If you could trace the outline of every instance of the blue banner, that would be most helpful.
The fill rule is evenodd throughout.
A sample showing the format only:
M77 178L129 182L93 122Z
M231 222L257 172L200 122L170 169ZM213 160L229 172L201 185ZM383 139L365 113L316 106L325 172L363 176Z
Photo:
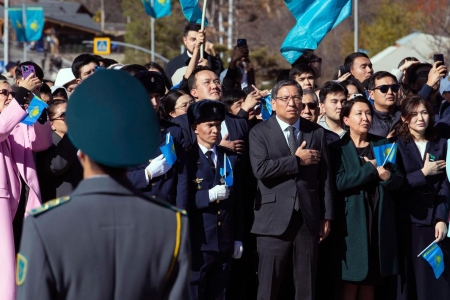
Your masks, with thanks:
M42 7L26 7L26 25L24 25L23 15L23 11L22 7L12 7L8 9L8 14L16 33L16 37L17 41L23 42L27 42L36 41L40 40L44 26L44 11Z
M265 120L269 119L272 115L273 111L272 108L271 99L271 95L267 95L266 97L262 98L260 103L261 107L260 110L262 119Z
M382 166L387 162L391 162L389 163L395 164L396 160L397 150L397 146L396 142L391 144L387 144L375 147L373 149L374 154L376 161L377 166Z
M36 96L34 96L29 105L28 110L27 109L28 114L21 122L27 125L32 125L38 120L41 115L43 110L49 106L46 103Z
M146 13L153 18L157 19L160 18L171 15L171 0L142 0L144 7Z
M325 0L321 1L313 0L283 0L295 18L297 22L293 29L289 32L280 49L283 56L292 64L301 56L306 49L310 49L315 50L329 31L338 25L341 21L350 16L352 9L352 0Z
M444 270L444 258L442 250L436 242L435 240L432 244L431 244L423 251L417 256L421 257L420 256L424 258L431 266L434 272L436 279L440 277Z
M230 187L233 186L234 178L233 171L230 160L229 159L227 155L225 153L224 158L224 165L227 167L223 168L220 168L220 174L226 185Z
M165 145L160 147L160 149L165 158L167 163L171 166L176 162L177 158L174 144L172 136L171 137L170 133L167 133L166 138L166 143Z
M202 11L199 7L198 4L198 0L180 0L180 5L181 3L183 13L186 18L190 23L194 23L201 24L202 16ZM206 18L205 19L205 26L208 26L208 22Z

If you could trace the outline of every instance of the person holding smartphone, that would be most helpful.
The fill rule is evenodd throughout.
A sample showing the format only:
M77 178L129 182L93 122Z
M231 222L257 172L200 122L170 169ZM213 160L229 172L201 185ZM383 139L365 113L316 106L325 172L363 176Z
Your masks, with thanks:
M400 260L400 274L398 278L397 299L420 300L431 299L435 300L448 299L450 292L450 286L448 282L450 278L450 270L446 269L439 279L435 278L433 270L427 261L417 255L435 240L444 249L449 242L447 236L448 205L450 201L450 185L445 173L446 166L447 140L436 137L430 103L418 96L412 96L403 101L401 109L401 121L396 128L396 134L398 146L398 162L405 176L405 181L401 191L399 210L400 220L399 224ZM450 258L444 256L444 262Z

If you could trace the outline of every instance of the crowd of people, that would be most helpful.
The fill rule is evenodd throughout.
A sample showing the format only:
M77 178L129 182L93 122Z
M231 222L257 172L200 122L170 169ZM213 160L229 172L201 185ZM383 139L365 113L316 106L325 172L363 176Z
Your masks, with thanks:
M0 293L8 299L53 299L316 299L369 300L374 299L437 300L450 298L450 241L447 236L450 204L450 186L446 171L447 143L450 136L450 82L447 68L441 60L430 64L408 56L389 72L373 70L370 58L362 52L350 53L334 76L320 86L322 58L309 49L287 70L281 70L271 91L258 89L247 46L235 46L227 70L211 44L201 53L206 37L198 24L187 24L183 39L186 51L168 63L165 69L156 63L123 65L112 60L89 54L82 54L75 58L71 68L61 69L54 82L48 81L39 65L31 61L9 63L0 84L0 219ZM417 255L434 241L443 249L445 269L438 279L429 263ZM30 102L36 96L48 104L35 124L29 126L21 122L28 114ZM398 146L395 162L377 164L374 148L393 143ZM22 66L32 66L35 71L25 78ZM268 117L260 112L268 106L273 114Z

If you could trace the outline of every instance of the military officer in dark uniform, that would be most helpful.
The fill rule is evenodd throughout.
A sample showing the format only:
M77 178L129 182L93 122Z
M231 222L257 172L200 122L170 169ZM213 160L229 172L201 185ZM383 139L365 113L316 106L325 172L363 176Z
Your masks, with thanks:
M21 246L17 259L17 271L18 299L28 300L53 299L187 299L190 267L189 256L188 224L185 212L170 206L167 202L148 198L135 189L126 177L126 168L146 162L157 146L158 124L155 113L148 101L147 93L138 80L121 71L106 70L97 72L84 81L75 91L67 107L66 119L69 137L75 146L80 149L78 156L84 169L84 179L70 196L54 200L31 212L25 223Z
M243 234L242 205L239 172L230 172L239 169L237 155L233 152L216 145L219 138L221 122L225 119L225 107L220 101L203 100L190 106L188 110L188 118L193 130L197 136L196 141L188 155L188 165L190 183L189 194L189 201L186 206L189 211L192 258L191 299L223 299L228 285L232 257L237 259L241 257L243 250L242 242ZM229 160L229 165L225 162Z
M186 166L186 158L185 151L183 146L184 140L181 128L179 125L158 117L159 129L158 138L159 146L165 146L168 136L172 138L176 156L176 161L172 166L167 162L167 158L163 155L159 147L152 154L151 159L145 163L129 169L128 176L133 185L149 197L163 199L174 205L181 207L182 203L186 203L188 192L187 186L188 184ZM159 111L160 107L160 98L164 95L165 91L164 79L160 73L149 71L140 71L134 75L143 85L146 89L155 111Z

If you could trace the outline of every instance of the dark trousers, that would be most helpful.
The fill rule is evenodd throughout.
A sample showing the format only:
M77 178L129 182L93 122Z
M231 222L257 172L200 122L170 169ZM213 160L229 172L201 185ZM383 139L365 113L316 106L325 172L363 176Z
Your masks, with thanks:
M450 239L446 238L437 244L443 249L445 269L439 279L436 279L431 266L424 258L416 256L421 252L430 244L435 240L435 230L434 226L418 226L413 223L403 223L402 226L400 262L400 274L397 279L397 295L396 299L401 300L446 300L450 299L450 265L449 261L448 250Z
M311 233L304 223L300 212L293 212L290 223L285 232L280 236L257 236L257 246L259 258L259 267L258 276L259 280L258 295L258 299L268 299L273 300L278 299L280 292L280 288L285 281L293 278L295 293L295 299L302 300L313 300L315 297L315 281L317 265L318 249L318 242L319 238L318 233ZM292 261L292 277L284 272L289 269L287 264Z
M194 251L192 254L192 270L190 286L190 300L202 300L225 299L225 295L229 280L230 275L231 257L232 256L231 252L225 252L221 253L206 251Z

